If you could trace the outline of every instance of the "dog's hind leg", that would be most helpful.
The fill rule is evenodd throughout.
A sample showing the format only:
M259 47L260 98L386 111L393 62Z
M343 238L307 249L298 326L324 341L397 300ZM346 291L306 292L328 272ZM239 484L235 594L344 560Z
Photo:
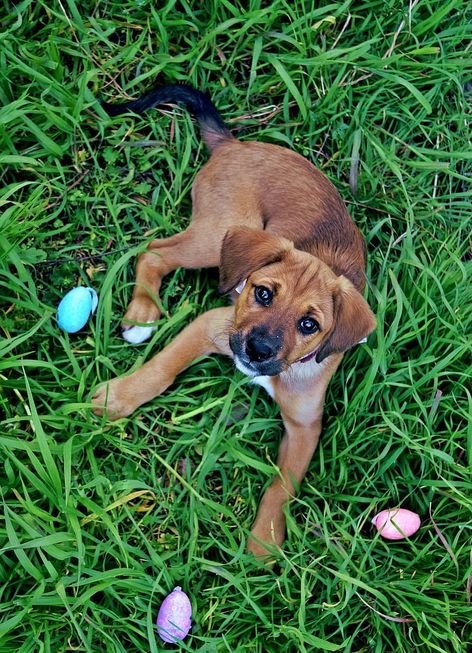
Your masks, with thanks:
M180 267L193 269L197 268L218 266L219 262L221 235L215 247L211 242L212 237L208 237L191 225L187 230L169 238L153 240L148 246L146 251L139 256L136 271L136 280L132 298L122 322L123 336L130 343L140 343L149 338L154 328L153 324L161 315L159 292L163 276Z

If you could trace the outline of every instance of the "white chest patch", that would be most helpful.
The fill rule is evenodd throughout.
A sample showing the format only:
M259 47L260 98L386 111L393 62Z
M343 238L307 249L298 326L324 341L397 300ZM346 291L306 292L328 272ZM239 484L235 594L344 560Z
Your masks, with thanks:
M252 379L252 382L261 386L266 390L270 397L274 398L274 389L272 383L271 377L269 376L257 376Z
M325 361L318 363L314 360L304 363L295 363L290 366L279 375L279 379L281 386L290 388L291 392L295 392L301 396L305 395L309 389L317 384L317 380L320 375L324 373Z

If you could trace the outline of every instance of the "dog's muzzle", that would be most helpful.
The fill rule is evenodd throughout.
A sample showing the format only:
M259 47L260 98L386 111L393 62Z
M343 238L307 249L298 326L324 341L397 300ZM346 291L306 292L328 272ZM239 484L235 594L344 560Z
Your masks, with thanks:
M283 368L283 363L278 357L281 347L281 337L279 334L269 333L265 327L254 327L247 335L237 332L231 335L229 341L230 347L234 355L236 366L243 372L252 376L263 375L273 376L280 374Z

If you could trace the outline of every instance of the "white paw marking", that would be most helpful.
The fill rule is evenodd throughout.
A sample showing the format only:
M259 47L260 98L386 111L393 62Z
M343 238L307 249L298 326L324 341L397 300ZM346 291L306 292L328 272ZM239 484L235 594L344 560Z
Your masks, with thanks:
M154 331L157 329L153 326L146 327L142 326L134 326L123 330L122 335L124 339L128 342L132 344L139 344L149 339Z

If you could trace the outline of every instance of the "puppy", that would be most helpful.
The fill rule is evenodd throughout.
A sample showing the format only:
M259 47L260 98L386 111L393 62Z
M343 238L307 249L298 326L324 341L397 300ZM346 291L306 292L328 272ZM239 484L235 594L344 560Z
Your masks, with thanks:
M279 472L263 495L248 543L248 550L261 557L281 546L285 536L284 507L298 489L319 441L326 388L345 352L375 330L375 318L361 293L365 284L365 244L332 183L306 159L288 149L276 145L235 140L207 95L187 85L169 85L156 88L138 100L117 105L102 103L111 116L130 111L138 113L166 104L182 104L196 119L212 156L196 176L192 191L193 208L191 225L184 231L169 238L153 240L138 260L135 289L123 322L123 337L134 344L149 338L160 315L159 289L164 276L177 268L220 267L220 291L231 295L234 305L207 311L190 324L166 347L132 375L112 380L97 390L94 399L97 415L106 411L111 420L127 416L144 403L163 393L181 372L200 356L217 352L232 357L237 368L261 385L278 404L285 429L277 460Z

